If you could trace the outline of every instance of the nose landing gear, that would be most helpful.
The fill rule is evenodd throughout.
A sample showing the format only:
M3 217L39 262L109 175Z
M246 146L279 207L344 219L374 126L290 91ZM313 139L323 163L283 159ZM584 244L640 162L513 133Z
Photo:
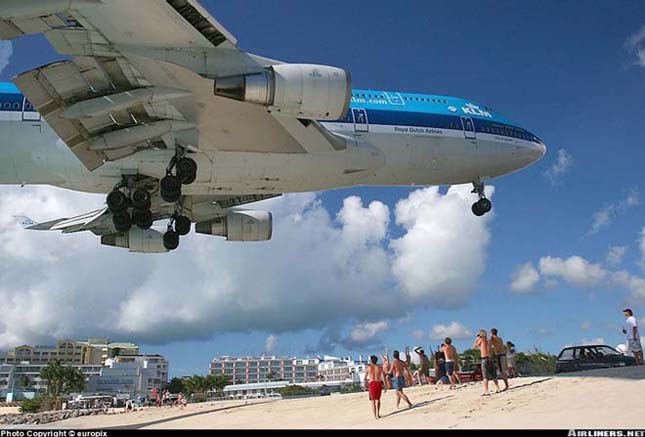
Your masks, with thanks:
M478 194L479 200L472 205L472 211L474 215L480 217L491 211L492 207L492 202L488 199L486 197L484 193L484 183L480 180L478 180L473 183L474 188L472 192Z

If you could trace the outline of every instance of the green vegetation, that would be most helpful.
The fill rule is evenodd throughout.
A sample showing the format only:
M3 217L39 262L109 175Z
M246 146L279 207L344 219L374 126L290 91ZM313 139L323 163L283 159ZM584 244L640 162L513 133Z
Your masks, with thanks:
M285 386L287 387L278 388L276 391L284 397L293 396L318 395L321 391L318 389L314 389L296 385Z
M41 411L41 406L42 398L36 398L34 399L25 399L20 402L19 413L35 413Z
M68 394L74 392L82 392L85 387L85 376L81 370L74 367L62 365L59 360L54 360L41 370L40 375L42 379L47 380L47 395L57 400L62 395Z
M541 352L537 348L527 353L519 352L515 354L515 359L518 372L522 375L528 375L551 374L555 372L556 356L548 353Z
M193 375L193 376L183 379L174 378L171 382L174 388L179 389L178 391L191 395L204 395L209 392L213 392L221 393L225 387L229 384L229 380L225 376L217 375L209 375L205 376L197 375Z
M340 389L340 393L352 393L364 391L361 385L359 384L349 384L347 385L342 385Z

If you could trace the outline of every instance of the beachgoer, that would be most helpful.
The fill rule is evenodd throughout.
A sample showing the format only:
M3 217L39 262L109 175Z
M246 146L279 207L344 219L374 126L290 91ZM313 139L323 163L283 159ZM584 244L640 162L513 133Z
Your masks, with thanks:
M430 360L421 347L418 347L413 350L419 357L420 366L418 372L418 381L420 385L427 384L429 383L429 378Z
M507 359L505 347L504 343L502 338L498 336L498 332L496 328L491 328L491 335L490 339L491 345L495 352L495 360L498 370L499 375L501 376L504 382L505 386L504 391L509 389L508 379L507 372Z
M369 398L371 402L372 412L375 418L376 419L380 419L381 396L383 389L385 379L383 369L377 364L378 358L373 355L370 358L370 363L368 366L364 380L365 386L369 393Z
M509 378L514 378L518 376L517 369L516 371L515 355L516 353L515 346L511 341L507 341L506 345L507 353L507 364L508 374Z
M458 356L456 348L452 344L451 338L447 337L444 341L444 347L441 349L445 357L445 361L446 373L449 379L450 385L450 389L455 389L455 383L459 380L455 369L455 365L458 360Z
M393 356L394 358L389 369L393 375L392 382L393 387L396 392L396 405L398 409L399 407L401 399L405 400L411 409L413 405L408 398L403 392L403 390L406 386L406 380L405 376L407 371L409 374L409 369L404 361L400 360L399 351L394 351Z
M385 388L386 390L392 388L392 381L393 375L391 372L391 368L389 359L388 354L381 356L383 361L383 369L385 380L384 378Z
M630 352L632 352L635 358L637 365L643 365L643 352L638 329L638 322L634 316L632 310L628 308L629 309L622 310L626 318L626 326L623 330L623 333L627 335L628 348Z
M479 332L473 345L473 349L479 349L481 356L481 364L484 389L483 397L489 395L488 391L489 381L493 380L498 392L500 391L497 379L496 367L490 355L490 347L486 331L482 329Z

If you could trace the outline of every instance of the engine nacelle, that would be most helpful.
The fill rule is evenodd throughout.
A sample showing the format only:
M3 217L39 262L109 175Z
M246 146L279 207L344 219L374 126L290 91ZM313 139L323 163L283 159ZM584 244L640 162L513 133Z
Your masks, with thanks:
M195 224L195 232L202 234L226 237L228 241L263 241L270 240L272 236L272 216L270 212L262 211L253 211L242 210L228 212L226 216L221 217L205 222Z
M216 79L214 83L214 95L265 106L277 112L299 118L318 120L338 120L345 116L349 107L352 91L350 73L342 69L329 66L306 64L278 64L268 68L262 73L234 76Z
M114 247L127 248L130 252L143 253L164 253L169 251L164 246L162 233L153 229L142 230L138 228L134 228L129 231L121 234L107 235L101 237L101 244Z

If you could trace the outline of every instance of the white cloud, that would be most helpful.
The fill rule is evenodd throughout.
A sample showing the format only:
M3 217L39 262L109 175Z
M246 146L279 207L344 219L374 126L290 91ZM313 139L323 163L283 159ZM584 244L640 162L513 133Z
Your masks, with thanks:
M448 336L454 340L460 340L467 339L473 337L473 332L461 323L456 321L452 321L449 325L442 324L434 325L431 330L430 335L431 340L442 340Z
M630 54L633 58L632 62L636 65L641 67L645 67L645 25L640 30L633 35L629 37L625 44L626 48Z
M394 250L392 272L401 285L403 293L412 301L425 301L440 307L459 307L469 300L485 267L486 250L490 240L490 231L487 227L493 215L478 217L463 212L470 209L474 199L469 186L454 186L449 188L446 194L442 195L436 186L415 191L409 197L398 202L396 206L396 223L406 230L404 237L392 241L389 246ZM489 198L493 192L493 187L487 187Z
M412 337L416 340L421 340L425 339L426 335L424 331L419 329L420 330L415 330L411 333Z
M602 229L608 227L617 216L640 204L640 198L639 191L635 189L630 190L625 198L617 202L611 203L604 206L593 214L593 222L588 234L596 234Z
M516 293L520 293L524 294L533 292L536 284L539 282L540 274L531 262L529 262L518 267L512 276L511 290Z
M11 41L0 41L0 73L9 65L10 59L13 53L13 47Z
M278 343L278 336L271 334L266 338L265 343L265 353L268 354L272 354L275 350L276 347Z
M356 325L351 331L349 337L352 344L361 345L369 344L375 341L380 333L390 330L389 323L386 321L379 321L377 322L369 322Z
M638 245L640 253L640 259L638 263L643 270L645 270L645 228L644 226L639 235L638 241Z
M565 149L559 149L556 160L551 167L548 168L543 174L546 179L553 185L556 185L559 181L570 169L573 166L574 160L573 156Z
M453 187L444 195L433 189L416 190L398 203L395 218L403 227L402 238L388 239L389 208L376 200L365 207L357 196L346 199L337 215L330 215L315 194L289 195L255 205L259 209L270 209L274 214L274 240L262 243L229 243L215 237L196 235L183 239L179 250L166 255L132 254L123 250L100 246L98 238L88 233L68 235L17 230L10 215L22 212L37 220L67 217L103 206L104 197L44 187L4 187L0 189L0 289L3 312L0 324L0 350L22 343L47 342L66 337L81 338L98 335L147 343L207 339L220 332L267 331L276 334L303 329L328 329L321 345L353 340L351 334L345 337L330 328L351 320L376 321L398 320L420 304L453 307L467 303L484 268L485 254L490 234L490 216L479 220L468 211L474 199L468 187Z
M541 273L546 276L556 277L562 279L571 284L581 287L591 287L600 285L609 273L597 264L593 264L579 256L573 256L566 259L548 256L540 259L539 265Z
M592 322L588 321L586 321L581 324L581 329L585 331L586 331L590 330L593 326Z
M611 266L615 266L620 265L627 251L627 246L612 246L609 250L606 256L606 263Z

